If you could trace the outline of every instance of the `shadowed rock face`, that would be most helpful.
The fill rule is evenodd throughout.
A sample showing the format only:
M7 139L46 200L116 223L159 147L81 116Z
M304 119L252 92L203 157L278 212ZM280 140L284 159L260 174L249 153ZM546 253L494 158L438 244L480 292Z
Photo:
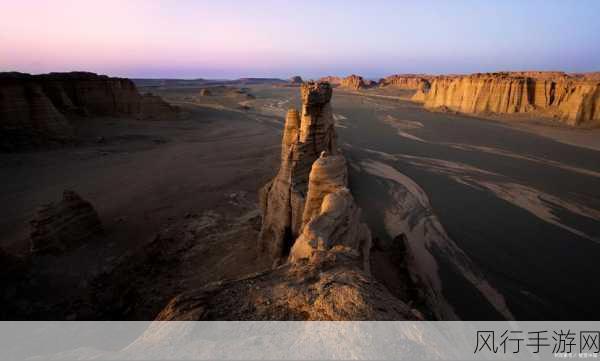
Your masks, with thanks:
M521 72L519 73L492 73L450 77L438 77L433 80L429 90L418 92L413 99L417 101L422 101L427 108L443 108L466 113L531 113L556 117L567 124L572 125L600 123L600 82L590 77L581 76L577 77L555 72L548 73L540 72Z
M116 78L81 72L72 73L53 73L41 75L33 75L18 73L0 73L0 142L16 141L20 143L34 142L33 138L64 139L72 136L72 130L67 118L74 116L133 116L143 119L175 119L178 110L165 102L159 97L151 95L140 95L134 83L130 79Z
M294 85L299 85L303 83L303 79L299 76L294 76L289 79L289 82Z
M74 192L69 190L64 190L62 202L56 203L51 203L41 207L37 210L34 218L31 222L31 252L48 252L61 251L79 245L90 237L94 235L102 232L102 226L96 211L90 203L84 200Z
M260 195L261 210L263 215L263 222L258 244L261 254L273 261L283 260L288 254L294 239L300 234L305 200L308 188L308 178L313 163L319 156L322 151L326 151L330 154L337 154L336 139L333 116L330 103L332 93L331 86L327 83L304 83L301 88L302 108L301 114L292 109L287 113L282 142L281 165L276 177L261 190Z

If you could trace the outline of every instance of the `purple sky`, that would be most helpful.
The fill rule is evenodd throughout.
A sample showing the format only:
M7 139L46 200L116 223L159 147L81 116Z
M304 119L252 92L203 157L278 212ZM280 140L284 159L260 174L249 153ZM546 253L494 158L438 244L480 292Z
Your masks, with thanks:
M600 71L600 0L563 1L352 1L277 1L273 0L233 1L126 1L3 0L0 12L0 71L18 71L34 73L57 71L85 70L117 76L188 78L286 77L297 74L307 78L354 73L373 78L395 73L462 73L505 70L531 70Z

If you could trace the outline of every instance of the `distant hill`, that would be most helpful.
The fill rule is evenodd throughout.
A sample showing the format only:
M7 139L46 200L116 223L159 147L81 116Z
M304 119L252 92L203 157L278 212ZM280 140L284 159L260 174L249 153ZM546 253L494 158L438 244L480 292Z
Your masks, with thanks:
M276 78L243 78L231 80L227 79L149 79L132 79L138 87L160 87L164 86L173 87L192 87L218 85L246 85L269 84L284 84L289 82L285 80Z

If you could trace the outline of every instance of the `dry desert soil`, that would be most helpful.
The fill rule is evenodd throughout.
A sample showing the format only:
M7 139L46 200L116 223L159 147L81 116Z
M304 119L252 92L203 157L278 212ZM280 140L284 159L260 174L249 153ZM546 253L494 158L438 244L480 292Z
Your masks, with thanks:
M4 309L3 319L153 319L172 296L191 286L259 271L269 266L256 259L255 242L260 226L256 193L277 171L282 124L288 107L300 105L298 87L264 84L219 86L202 97L200 85L159 85L139 82L141 92L148 90L181 107L186 116L176 121L145 121L111 118L90 119L77 127L79 143L55 150L0 154L0 246L14 254L25 254L28 248L29 222L37 206L60 199L63 189L72 189L94 205L105 227L105 234L68 254L39 256L35 260L37 276L10 290L18 302ZM576 130L538 118L482 118L429 111L408 100L411 92L373 89L353 92L335 89L332 103L339 141L349 163L351 189L379 245L385 244L403 232L411 242L430 245L420 256L428 261L425 271L442 289L445 297L462 319L495 319L505 317L489 304L505 304L516 319L598 319L597 299L600 295L597 262L600 251L600 138L597 129ZM372 254L374 275L393 293L405 296L411 292L395 259L375 250ZM189 238L202 239L202 243L190 243ZM62 280L49 285L43 279Z

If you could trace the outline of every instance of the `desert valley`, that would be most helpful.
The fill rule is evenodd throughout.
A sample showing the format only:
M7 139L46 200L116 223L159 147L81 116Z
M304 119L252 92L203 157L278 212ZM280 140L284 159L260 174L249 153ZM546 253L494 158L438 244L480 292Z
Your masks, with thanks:
M458 75L399 74L372 81L357 75L316 79L245 78L234 80L124 79L84 72L39 74L0 73L0 163L2 180L0 218L1 318L7 320L500 320L597 319L596 297L600 297L595 263L600 253L600 79L599 73L505 72Z

